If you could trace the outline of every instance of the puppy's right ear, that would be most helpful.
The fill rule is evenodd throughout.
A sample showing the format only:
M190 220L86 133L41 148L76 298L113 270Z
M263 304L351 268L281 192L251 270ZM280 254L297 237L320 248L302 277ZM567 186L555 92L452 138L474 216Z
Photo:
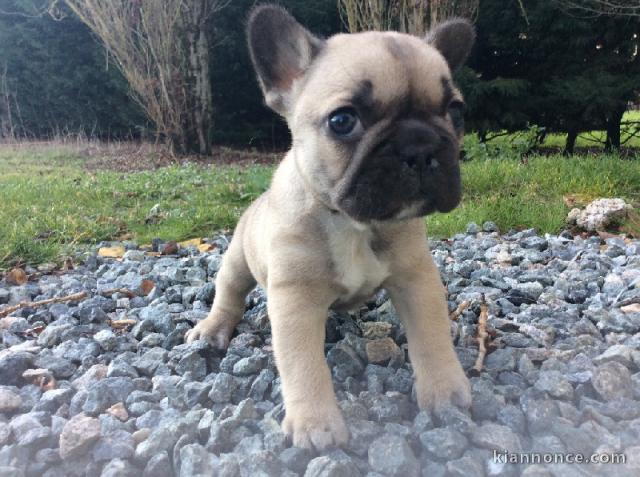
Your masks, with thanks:
M321 49L324 41L314 36L294 19L287 11L280 7L273 5L262 5L253 9L248 20L247 33L250 55L267 105L280 114L285 116L291 105L291 96L294 82L303 75Z

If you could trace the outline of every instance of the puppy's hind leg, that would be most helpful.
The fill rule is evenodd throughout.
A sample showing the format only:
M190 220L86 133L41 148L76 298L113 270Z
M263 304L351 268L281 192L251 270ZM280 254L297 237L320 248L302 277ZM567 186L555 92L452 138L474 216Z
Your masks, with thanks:
M242 232L239 226L223 258L221 266L216 278L216 289L214 301L209 315L186 334L186 341L190 342L200 339L204 339L218 349L225 350L228 346L232 333L244 314L246 296L256 284L255 280L247 264L242 242Z

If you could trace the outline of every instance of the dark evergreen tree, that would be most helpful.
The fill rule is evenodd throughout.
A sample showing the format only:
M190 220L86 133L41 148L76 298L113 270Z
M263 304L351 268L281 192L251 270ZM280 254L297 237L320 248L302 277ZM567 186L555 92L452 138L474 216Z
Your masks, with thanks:
M225 9L218 13L214 21L216 41L212 55L212 77L216 126L214 133L214 142L271 149L280 149L288 146L289 136L287 127L283 120L265 106L251 65L246 43L245 25L248 14L256 0L234 0ZM303 0L284 0L279 2L316 34L327 36L340 30L341 25L335 0L321 0L310 2Z
M608 147L620 147L620 121L629 101L635 99L640 89L640 56L638 52L640 19L632 17L600 16L570 16L555 3L547 0L524 0L525 15L517 2L505 2L501 0L482 0L477 25L479 39L470 65L477 73L477 78L463 79L462 83L469 100L471 121L479 130L492 129L518 130L527 123L545 126L549 131L568 132L567 151L571 153L578 132L595 129L606 130Z
M568 132L567 150L571 150L578 132L595 129L607 130L607 147L614 148L620 146L620 121L629 101L636 99L640 89L639 18L630 17L569 15L552 0L523 0L524 14L519 1L481 0L477 24L478 40L468 66L457 74L467 102L468 130L477 130L483 138L491 131L517 131L532 125L544 126L548 131ZM4 15L0 12L0 93L8 93L13 122L19 135L40 137L59 132L83 132L100 136L124 136L144 130L146 120L128 94L128 87L117 69L109 61L103 48L80 22L70 15L58 22L47 15L34 16ZM244 29L247 15L255 0L234 0L211 20L215 40L212 51L211 71L215 123L212 134L214 142L272 149L285 147L289 139L286 124L264 105L248 56ZM313 31L323 36L343 30L335 0L281 0L280 2ZM25 4L45 5L47 0L0 0L0 11L21 11ZM0 98L0 124L6 117L6 106ZM6 65L6 89L1 80Z
M5 104L4 108L10 108L12 121L16 135L26 137L49 137L56 134L72 134L81 133L101 137L124 137L141 134L146 120L128 94L128 87L117 69L111 65L105 51L83 25L70 14L57 21L45 12L37 16L36 11L25 9L20 0L2 0L2 11L13 14L0 14L0 74L6 70L6 93L9 97L9 104ZM46 5L46 0L36 0L35 4Z

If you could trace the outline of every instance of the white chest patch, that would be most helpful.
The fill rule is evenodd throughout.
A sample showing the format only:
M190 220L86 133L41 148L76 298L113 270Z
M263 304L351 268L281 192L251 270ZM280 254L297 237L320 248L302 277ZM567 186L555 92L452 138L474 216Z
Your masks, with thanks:
M332 256L336 282L344 289L344 294L340 297L340 301L347 301L355 297L372 294L389 275L389 263L376 256L371 247L372 231L368 229L361 229L349 225L343 227L339 227L330 234Z

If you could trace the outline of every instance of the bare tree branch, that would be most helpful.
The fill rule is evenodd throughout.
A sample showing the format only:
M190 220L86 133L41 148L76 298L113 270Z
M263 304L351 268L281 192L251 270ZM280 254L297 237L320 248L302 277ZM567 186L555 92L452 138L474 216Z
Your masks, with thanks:
M8 65L5 61L0 76L0 138L7 140L15 140L15 130L12 113L11 96L8 83Z
M587 14L596 15L619 16L640 16L640 0L555 0L553 1L569 14Z
M35 1L25 2L24 9L14 11L10 11L0 8L0 16L15 16L25 18L39 18L48 15L57 20L61 19L63 15L60 9L60 0L50 0L47 2L40 2L39 6Z
M229 0L65 0L67 5L95 34L104 44L109 56L113 58L128 82L134 99L138 102L155 126L159 137L167 138L174 151L207 154L210 150L210 133L213 113L211 87L209 76L209 50L210 42L207 22L212 15L227 4Z
M395 30L420 36L424 35L432 25L455 16L475 19L477 15L479 6L479 0L338 0L340 14L344 24L350 32L373 30Z

